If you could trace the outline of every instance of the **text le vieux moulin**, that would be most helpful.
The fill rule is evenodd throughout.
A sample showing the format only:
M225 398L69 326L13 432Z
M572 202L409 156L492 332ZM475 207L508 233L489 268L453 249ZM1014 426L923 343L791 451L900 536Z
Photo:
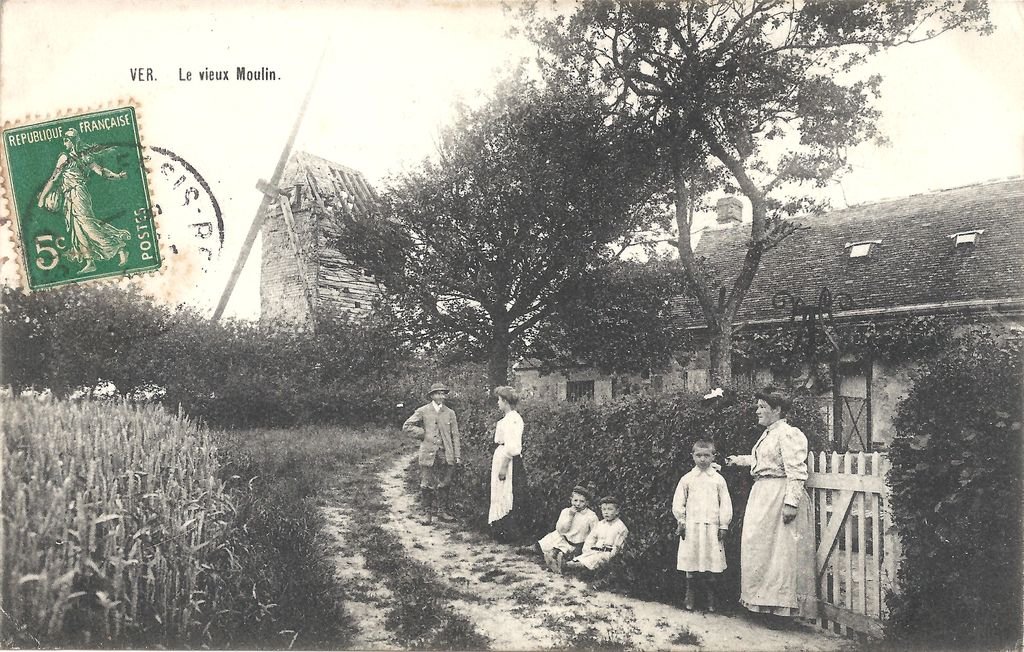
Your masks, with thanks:
M178 81L273 81L280 80L277 71L264 65L258 68L250 68L243 66L237 66L232 74L231 68L223 69L205 68L195 71L178 67ZM131 81L157 81L157 75L152 67L134 67L129 69Z

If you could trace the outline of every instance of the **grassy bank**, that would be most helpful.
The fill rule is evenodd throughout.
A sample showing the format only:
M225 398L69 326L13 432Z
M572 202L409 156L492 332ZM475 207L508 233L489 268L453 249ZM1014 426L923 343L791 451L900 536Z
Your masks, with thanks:
M455 595L430 568L410 558L395 533L382 527L386 508L376 473L392 461L395 450L411 450L415 447L395 431L386 429L342 430L336 428L306 427L293 429L236 431L230 435L234 472L242 479L253 473L260 472L253 488L263 506L273 495L273 505L291 505L287 513L278 513L282 527L266 531L265 550L280 550L308 538L305 533L323 528L315 503L343 504L352 510L352 528L349 535L366 561L366 567L390 589L394 601L387 606L386 625L403 647L425 649L485 649L487 642L467 619L456 613L448 602ZM358 626L342 616L345 587L330 588L333 569L323 541L315 538L315 555L301 554L295 559L306 559L302 567L286 560L264 574L278 579L292 620L305 620L310 627L294 644L299 647L327 647L333 638L336 646Z
M231 591L247 592L258 597L259 608L231 615L234 647L285 647L333 649L345 647L358 627L344 610L345 588L336 582L330 544L323 532L324 522L318 505L330 497L337 478L362 473L361 462L394 449L394 441L379 431L342 429L319 426L307 426L288 429L253 429L217 433L223 475L237 498L243 527L236 532L235 563L246 570L242 575L259 579L251 584L232 583Z

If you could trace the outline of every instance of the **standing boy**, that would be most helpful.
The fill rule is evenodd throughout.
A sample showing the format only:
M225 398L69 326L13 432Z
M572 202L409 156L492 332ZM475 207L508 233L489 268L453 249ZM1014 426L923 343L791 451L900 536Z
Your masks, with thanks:
M453 467L461 463L460 437L455 412L443 404L450 390L442 383L434 383L428 391L430 402L416 410L412 416L403 423L403 431L422 438L418 457L421 479L421 500L424 513L421 523L430 524L435 510L442 520L454 520L448 511Z

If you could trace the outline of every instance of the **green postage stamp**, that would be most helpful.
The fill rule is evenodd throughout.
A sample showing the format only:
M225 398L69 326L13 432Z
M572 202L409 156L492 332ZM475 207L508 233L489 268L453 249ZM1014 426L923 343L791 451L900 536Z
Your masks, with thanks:
M135 107L125 106L3 129L2 136L5 174L16 237L29 290L160 269L161 259Z

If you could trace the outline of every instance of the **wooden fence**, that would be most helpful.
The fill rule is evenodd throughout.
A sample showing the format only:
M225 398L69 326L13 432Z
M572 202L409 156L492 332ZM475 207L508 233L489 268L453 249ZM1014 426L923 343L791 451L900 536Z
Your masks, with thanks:
M840 633L881 637L886 591L894 586L900 550L891 515L889 490L885 478L889 465L887 457L879 453L811 453L808 458L809 477L806 486L811 499L817 547L816 560L820 625Z

